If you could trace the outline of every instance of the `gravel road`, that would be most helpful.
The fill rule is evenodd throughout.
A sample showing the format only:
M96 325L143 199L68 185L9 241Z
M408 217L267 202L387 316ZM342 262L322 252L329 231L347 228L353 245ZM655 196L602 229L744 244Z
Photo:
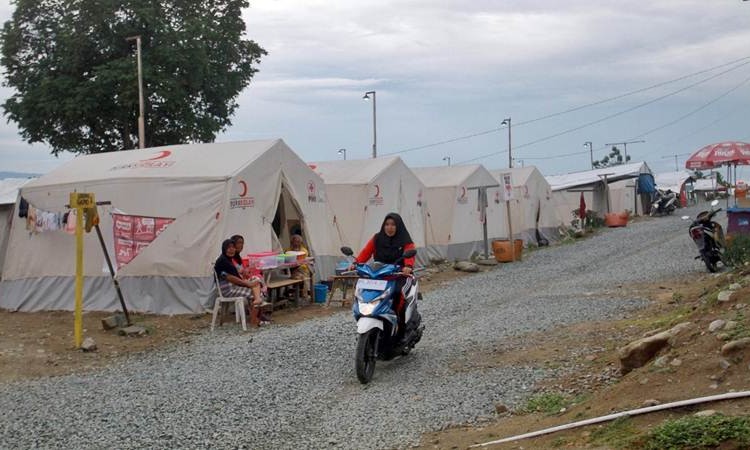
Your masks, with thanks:
M452 365L468 352L505 344L508 338L578 322L622 317L645 304L645 299L624 297L616 286L632 282L644 282L705 271L687 234L687 223L673 216L640 220L625 228L605 230L592 238L528 253L520 263L502 265L493 270L460 279L430 293L420 306L427 329L424 338L410 356L390 362L378 362L373 383L360 386L354 373L355 326L349 311L288 326L272 326L247 335L230 326L197 337L193 342L128 359L100 372L0 385L0 448L246 448L259 449L350 448L354 449L403 448L418 442L421 433L459 423L472 423L493 415L495 403L516 406L531 394L534 383L555 373L532 367L474 368L457 371ZM694 216L697 208L677 212Z

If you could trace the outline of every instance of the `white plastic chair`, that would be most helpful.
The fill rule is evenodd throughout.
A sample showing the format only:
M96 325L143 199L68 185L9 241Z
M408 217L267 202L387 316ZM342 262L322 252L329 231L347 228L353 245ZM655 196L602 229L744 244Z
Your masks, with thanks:
M235 314L236 322L241 322L243 331L247 331L247 325L245 311L246 297L224 297L221 291L218 277L215 271L213 271L214 279L217 291L217 295L213 311L213 316L211 326L211 331L215 329L215 324L219 311L223 304L234 303Z

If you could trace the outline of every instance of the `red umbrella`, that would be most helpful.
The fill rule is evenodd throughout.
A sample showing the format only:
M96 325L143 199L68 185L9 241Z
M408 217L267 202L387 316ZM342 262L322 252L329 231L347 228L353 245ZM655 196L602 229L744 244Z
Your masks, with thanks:
M686 169L701 170L710 169L725 165L750 165L750 143L735 141L728 141L708 145L700 149L688 158L685 164Z

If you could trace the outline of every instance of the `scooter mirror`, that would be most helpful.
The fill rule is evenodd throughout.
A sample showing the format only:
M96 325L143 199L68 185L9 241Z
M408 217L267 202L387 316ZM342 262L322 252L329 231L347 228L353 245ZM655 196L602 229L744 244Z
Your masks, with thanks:
M688 216L681 216L681 219L684 220L688 220L691 218Z
M712 207L717 205L719 204L719 200L715 199L716 200L713 200L710 204Z
M345 246L340 249L343 254L347 256L352 256L353 254L353 250L349 247Z

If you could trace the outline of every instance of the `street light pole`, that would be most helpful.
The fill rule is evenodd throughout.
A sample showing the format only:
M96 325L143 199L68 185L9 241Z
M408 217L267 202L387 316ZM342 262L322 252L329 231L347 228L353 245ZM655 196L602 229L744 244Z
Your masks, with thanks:
M346 160L346 149L344 148L340 148L337 153L339 154L343 154L343 160Z
M442 159L443 161L447 161L447 164L450 168L451 164L451 157L449 156L447 156Z
M136 40L137 66L138 81L139 97L139 116L138 121L139 143L139 148L145 148L145 130L144 107L143 89L142 80L141 46L141 35L135 35L137 36L127 37L126 41Z
M377 158L377 144L376 121L376 91L367 91L362 99L368 100L370 99L369 95L372 94L373 116L373 136L372 157L373 159Z
M513 168L512 148L511 143L511 119L510 117L506 119L505 119L501 122L501 126L506 125L507 125L508 129L508 144L509 168Z
M593 145L591 141L587 141L582 145L587 146L588 146L590 153L591 168L594 169L593 152Z

